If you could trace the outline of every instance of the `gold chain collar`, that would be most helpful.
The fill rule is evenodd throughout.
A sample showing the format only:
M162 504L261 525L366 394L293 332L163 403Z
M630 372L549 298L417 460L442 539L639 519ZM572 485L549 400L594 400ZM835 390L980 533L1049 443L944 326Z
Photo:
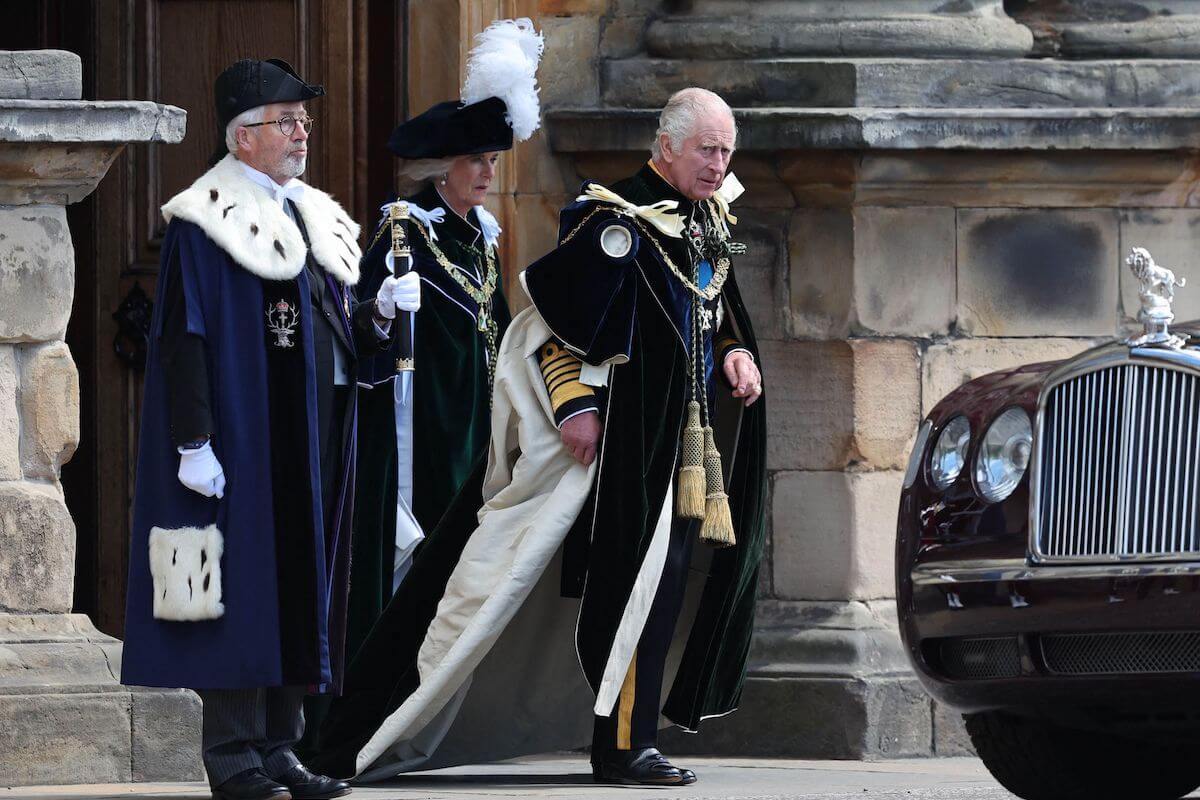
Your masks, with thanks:
M607 210L627 218L639 231L643 237L649 239L657 250L672 273L691 294L707 302L719 296L728 277L730 269L730 260L724 257L718 258L714 268L714 273L709 283L703 289L679 268L670 257L663 246L640 219L617 206L598 201L598 206L591 211L564 237L559 246L565 245L580 231L595 214Z
M467 278L464 270L453 263L435 243L422 225L413 226L422 237L437 262L477 305L477 331L484 335L488 353L488 373L489 387L493 384L498 352L498 326L491 309L491 302L497 286L499 277L495 256L495 248L485 244L484 251L486 263L486 273L482 287L477 287Z

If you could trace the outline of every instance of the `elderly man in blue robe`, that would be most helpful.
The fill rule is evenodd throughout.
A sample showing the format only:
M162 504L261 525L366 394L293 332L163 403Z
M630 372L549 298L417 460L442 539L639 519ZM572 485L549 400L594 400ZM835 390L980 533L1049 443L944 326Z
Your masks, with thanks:
M166 229L147 367L131 543L123 683L196 689L203 700L203 757L215 799L234 800L338 797L350 792L349 785L308 771L291 750L304 731L303 698L308 691L336 691L341 683L355 458L355 390L358 359L386 348L395 311L419 308L418 276L385 279L375 297L358 301L359 228L330 196L302 182L312 121L304 105L325 91L307 83L284 61L238 61L215 80L215 103L222 144L211 169L163 207Z

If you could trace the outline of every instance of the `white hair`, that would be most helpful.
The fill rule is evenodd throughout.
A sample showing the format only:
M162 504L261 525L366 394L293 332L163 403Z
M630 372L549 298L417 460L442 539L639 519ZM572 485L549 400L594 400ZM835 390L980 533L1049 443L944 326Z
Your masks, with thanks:
M693 133L698 120L702 115L715 111L722 111L733 121L733 112L726 102L718 95L708 90L696 86L676 91L669 99L660 114L658 126L651 148L651 155L656 160L661 160L662 154L660 141L662 135L666 133L672 153L681 153L684 140ZM737 134L736 120L733 127L735 142Z
M225 128L225 141L228 152L236 155L238 148L236 132L239 127L264 121L266 106L258 106L239 113Z

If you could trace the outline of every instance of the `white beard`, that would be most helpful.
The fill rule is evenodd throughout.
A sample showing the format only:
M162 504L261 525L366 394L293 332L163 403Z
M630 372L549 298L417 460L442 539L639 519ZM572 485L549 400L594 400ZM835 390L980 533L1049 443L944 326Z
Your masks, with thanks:
M286 176L288 180L300 177L305 172L307 156L294 156L289 154L282 157L278 165L278 174Z

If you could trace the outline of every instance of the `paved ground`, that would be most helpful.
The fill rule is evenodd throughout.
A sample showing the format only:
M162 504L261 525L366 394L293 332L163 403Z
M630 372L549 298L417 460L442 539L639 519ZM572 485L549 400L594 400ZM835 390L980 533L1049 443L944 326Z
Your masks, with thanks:
M356 788L353 800L484 800L488 798L536 798L540 800L637 800L641 798L693 800L942 800L1013 800L1013 796L999 788L976 759L929 759L867 763L853 762L739 759L687 759L680 762L696 770L701 780L686 789L649 789L637 787L598 787L592 783L586 757L570 755L526 759L412 775L385 787ZM201 784L124 784L95 786L0 788L0 800L31 798L38 800L206 800L210 795Z

